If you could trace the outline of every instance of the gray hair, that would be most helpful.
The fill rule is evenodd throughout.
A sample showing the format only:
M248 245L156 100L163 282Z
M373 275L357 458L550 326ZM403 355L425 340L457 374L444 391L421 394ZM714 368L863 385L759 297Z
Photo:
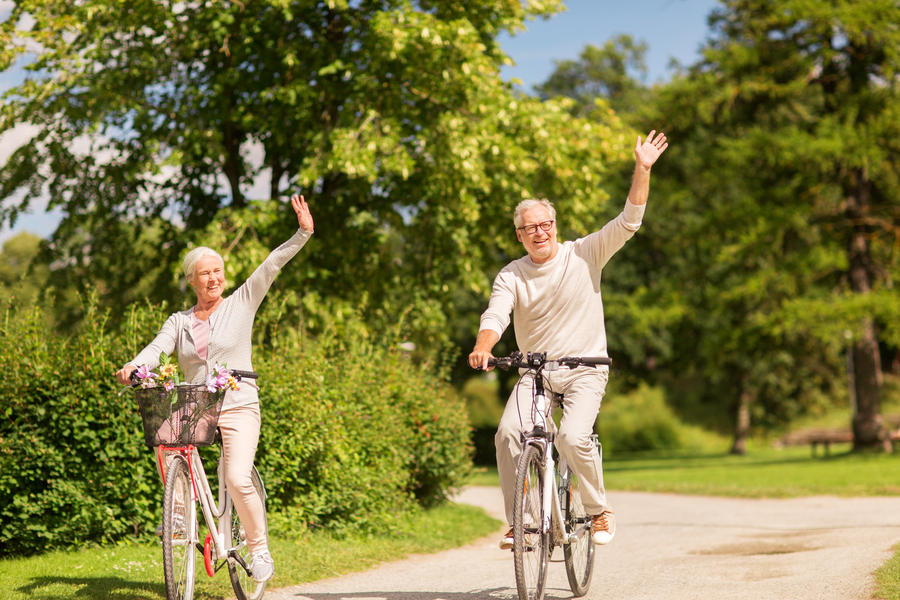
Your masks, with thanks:
M516 228L520 227L522 224L522 214L534 206L544 206L549 212L551 219L555 220L556 215L556 211L552 204L547 199L524 199L516 207L514 213L514 224Z
M212 256L218 258L224 264L224 260L220 254L209 247L201 246L191 250L185 257L183 263L183 270L185 277L188 282L191 282L193 278L196 265L199 259L205 256Z

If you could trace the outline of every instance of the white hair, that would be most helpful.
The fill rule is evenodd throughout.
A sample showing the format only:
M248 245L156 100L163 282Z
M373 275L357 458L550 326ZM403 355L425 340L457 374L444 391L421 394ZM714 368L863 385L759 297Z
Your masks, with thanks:
M183 263L183 270L185 277L188 282L191 282L193 278L196 264L203 256L212 256L217 258L224 264L224 260L220 254L209 247L201 246L191 250L185 257Z
M549 212L551 219L555 221L556 211L552 204L547 199L524 199L516 207L514 213L514 224L516 228L522 226L522 214L534 206L544 206Z

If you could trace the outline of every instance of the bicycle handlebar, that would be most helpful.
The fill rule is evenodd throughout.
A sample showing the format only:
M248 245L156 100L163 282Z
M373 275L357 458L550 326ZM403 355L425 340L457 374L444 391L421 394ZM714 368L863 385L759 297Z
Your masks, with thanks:
M517 351L505 357L493 357L488 360L488 366L494 366L502 369L519 368L542 370L554 370L562 366L572 368L579 366L589 366L612 365L612 360L607 357L565 357L551 360L547 359L546 353L530 353L526 355L521 352Z
M257 379L259 376L257 372L251 371L232 369L227 369L228 373L235 377L237 381L241 381L243 379ZM140 381L137 376L137 371L136 369L130 373L131 384L128 386L135 388L140 386Z

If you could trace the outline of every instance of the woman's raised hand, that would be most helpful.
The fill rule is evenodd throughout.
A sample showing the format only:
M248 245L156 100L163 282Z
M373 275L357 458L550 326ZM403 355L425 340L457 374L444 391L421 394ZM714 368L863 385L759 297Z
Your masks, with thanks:
M297 216L299 225L301 229L307 232L314 232L314 222L307 203L305 200L303 195L294 194L291 198L291 204Z

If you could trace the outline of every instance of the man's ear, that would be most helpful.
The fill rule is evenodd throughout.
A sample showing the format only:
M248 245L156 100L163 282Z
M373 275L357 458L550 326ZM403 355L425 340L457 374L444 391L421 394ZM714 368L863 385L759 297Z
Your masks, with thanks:
M523 242L522 235L521 231L518 229L516 229L516 234L517 240L521 243Z

